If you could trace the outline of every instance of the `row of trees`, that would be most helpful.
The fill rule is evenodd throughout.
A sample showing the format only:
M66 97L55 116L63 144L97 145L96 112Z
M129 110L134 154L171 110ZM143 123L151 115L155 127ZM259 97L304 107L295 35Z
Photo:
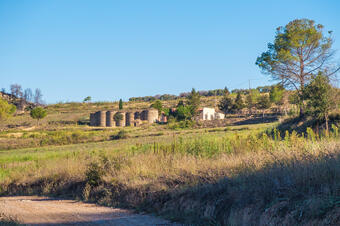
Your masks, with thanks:
M42 98L43 96L41 91L39 88L35 89L34 94L31 88L27 88L23 90L22 86L18 84L13 84L11 85L10 86L10 94L27 102L32 102L38 104L43 104L43 100ZM5 88L2 88L1 92L3 93L7 93L6 92Z
M242 92L238 92L236 97L234 100L231 96L227 90L218 105L219 109L226 114L231 113L239 113L243 109L248 107L250 114L253 108L262 109L263 111L271 107L272 104L281 105L283 104L284 93L285 91L283 87L279 85L275 85L267 89L267 93L269 90L269 95L265 94L261 94L258 89L249 89L246 95ZM245 95L245 101L243 96Z
M133 97L129 98L129 101L142 101L149 102L159 100L176 100L182 98L188 98L191 94L191 92L183 92L178 95L173 95L167 94L151 96L137 97ZM207 97L214 96L224 96L225 92L228 91L227 87L223 88L225 89L217 89L205 91L206 90L198 91L196 92L201 96ZM271 86L260 86L256 88L260 93L264 93L269 92L269 90ZM235 89L230 92L235 93L241 93L245 95L249 94L249 89Z

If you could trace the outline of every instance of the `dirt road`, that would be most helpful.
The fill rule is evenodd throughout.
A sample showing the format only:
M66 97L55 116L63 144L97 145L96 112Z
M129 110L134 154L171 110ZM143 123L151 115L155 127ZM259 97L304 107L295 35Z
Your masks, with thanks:
M89 204L71 200L54 199L46 197L28 196L20 196L16 197L0 197L0 216L4 216L16 220L17 222L29 225L108 225L130 226L147 225L167 225L165 226L176 225L169 222L159 218L147 215L134 214L127 210L118 209L106 207L102 207L94 204Z

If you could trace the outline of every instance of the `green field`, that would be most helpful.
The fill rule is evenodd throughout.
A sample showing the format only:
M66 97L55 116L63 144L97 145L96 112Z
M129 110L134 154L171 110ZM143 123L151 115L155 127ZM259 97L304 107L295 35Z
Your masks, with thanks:
M121 129L102 129L94 130L86 126L72 126L52 131L47 131L43 129L20 133L37 134L31 139L39 141L44 138L56 141L30 148L19 148L0 151L0 195L35 194L69 197L111 206L128 208L155 213L171 219L192 223L214 224L219 221L230 225L241 219L239 215L246 208L262 210L252 212L253 218L269 207L276 211L280 211L276 205L285 205L289 214L302 211L304 220L319 219L338 205L340 197L339 191L340 185L340 144L338 130L334 127L329 137L318 136L311 131L304 137L293 132L282 135L273 129L278 123L269 123L204 129L171 129L166 125L155 125L138 128L125 128L123 137L116 137ZM225 211L221 213L216 202L220 202ZM78 134L78 140L70 140L74 133ZM21 131L12 131L1 134L4 136ZM17 140L25 140L27 135L21 135ZM308 200L314 205L306 204ZM273 219L279 220L279 215Z

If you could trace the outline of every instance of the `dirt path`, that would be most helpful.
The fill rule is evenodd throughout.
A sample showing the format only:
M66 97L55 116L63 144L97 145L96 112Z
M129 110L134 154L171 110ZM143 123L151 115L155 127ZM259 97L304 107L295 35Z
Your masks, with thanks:
M89 204L71 200L54 199L46 197L28 196L19 196L15 197L0 197L0 215L13 219L20 223L31 225L56 225L60 224L65 225L116 225L122 226L143 225L167 225L165 226L176 225L159 218L147 215L134 214L127 210L117 209L107 207L103 207L93 204Z

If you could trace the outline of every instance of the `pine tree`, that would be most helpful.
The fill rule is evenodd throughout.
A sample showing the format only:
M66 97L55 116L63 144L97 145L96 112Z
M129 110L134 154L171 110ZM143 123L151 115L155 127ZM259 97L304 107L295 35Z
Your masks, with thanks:
M122 110L123 108L123 102L121 98L119 101L119 109Z

